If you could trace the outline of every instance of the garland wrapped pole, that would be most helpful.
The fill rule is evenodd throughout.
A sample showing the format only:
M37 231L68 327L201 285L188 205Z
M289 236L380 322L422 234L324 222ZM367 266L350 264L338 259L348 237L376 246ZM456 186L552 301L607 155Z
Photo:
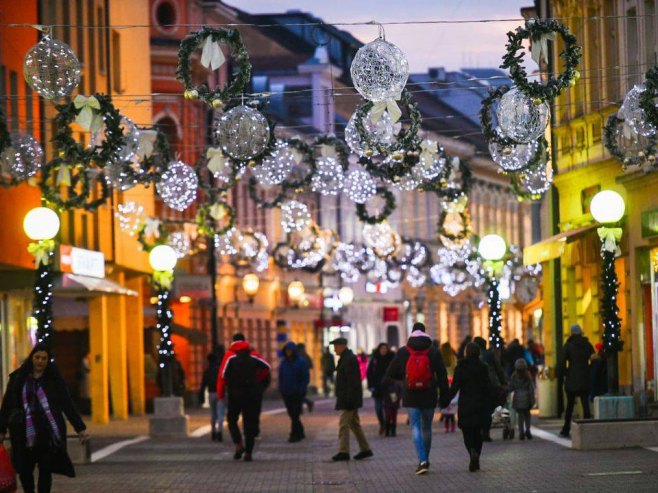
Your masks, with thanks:
M607 361L608 389L609 394L615 395L619 393L618 352L623 349L623 342L621 338L621 322L617 300L619 284L615 268L615 259L622 254L619 246L623 229L617 226L625 211L624 199L617 192L605 190L598 193L593 197L590 208L593 217L601 226L597 231L602 243L601 247L602 267L601 277L602 291L600 310L604 333L603 338Z
M503 238L494 234L489 234L482 238L478 246L478 252L484 260L483 265L486 271L488 280L487 298L489 307L489 340L491 348L502 349L504 345L504 341L501 336L502 316L501 312L502 304L500 297L498 276L502 274L502 269L504 264L503 259L507 252L507 246Z
M489 278L487 294L487 298L489 309L489 339L490 347L501 349L504 345L504 341L501 336L502 318L501 310L502 306L499 290L499 282L494 273Z
M173 395L173 384L175 355L173 343L171 339L171 326L173 318L173 313L170 307L171 290L174 277L174 270L177 260L176 252L169 245L158 245L149 253L149 259L151 266L154 270L153 275L153 286L157 294L156 317L156 327L160 333L159 356L159 366L161 374L160 384L162 395L168 397Z
M51 344L53 330L52 293L53 283L52 262L54 254L55 244L54 238L58 235L60 224L59 218L53 210L45 207L38 207L29 211L24 218L23 227L26 235L35 242L29 244L28 250L35 258L35 263L37 274L34 287L33 316L36 320L37 324L36 338L38 343Z

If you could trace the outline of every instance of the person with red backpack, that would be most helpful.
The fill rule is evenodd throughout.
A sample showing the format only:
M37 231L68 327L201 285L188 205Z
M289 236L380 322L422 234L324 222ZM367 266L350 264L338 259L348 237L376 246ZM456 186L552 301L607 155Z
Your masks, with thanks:
M400 349L391 363L386 374L386 380L403 380L402 406L407 409L412 429L412 437L418 456L419 464L416 470L417 476L429 472L429 459L432 437L432 423L439 396L443 408L449 403L448 395L449 389L446 369L439 351L432 344L432 338L426 333L424 324L419 322L413 325L413 330L405 346Z

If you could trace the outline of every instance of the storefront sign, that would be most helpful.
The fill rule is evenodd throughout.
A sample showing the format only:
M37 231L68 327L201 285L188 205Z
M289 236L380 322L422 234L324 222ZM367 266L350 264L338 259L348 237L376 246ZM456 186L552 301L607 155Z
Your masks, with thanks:
M399 308L397 307L384 307L383 310L383 321L386 322L395 322L399 321Z
M99 278L105 278L105 262L103 253L98 251L93 251L79 248L68 245L61 245L59 248L59 269L61 272Z

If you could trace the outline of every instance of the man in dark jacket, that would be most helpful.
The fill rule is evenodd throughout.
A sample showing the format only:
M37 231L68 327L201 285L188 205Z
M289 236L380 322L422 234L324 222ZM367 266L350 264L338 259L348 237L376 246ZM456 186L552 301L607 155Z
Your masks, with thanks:
M334 384L335 361L329 347L326 347L321 360L322 368L323 376L322 374L323 382L323 390L325 397L329 397L329 383Z
M412 435L419 461L416 474L426 474L429 470L429 456L431 447L432 433L431 427L438 400L437 389L440 393L442 408L449 403L448 395L449 391L446 369L439 351L433 346L431 337L426 333L424 324L416 323L405 347L400 348L387 370L386 380L403 380L402 406L407 408L412 429Z
M239 460L244 453L244 460L248 462L252 461L252 455L255 439L258 434L261 403L264 389L269 385L269 375L270 365L261 357L253 352L249 344L244 341L236 341L231 346L232 353L225 361L220 376L227 390L228 398L228 406L227 419L231 436L236 448L234 456L234 460ZM243 445L242 435L238 426L238 420L242 413L245 441ZM267 374L266 381L261 380L261 375Z
M358 410L363 404L363 391L361 385L359 363L353 352L347 348L347 339L340 337L331 342L339 359L336 371L336 382L335 386L336 400L335 409L341 411L339 423L339 453L332 457L332 461L347 461L351 459L349 453L350 447L349 433L351 429L358 443L360 452L354 456L354 460L361 460L373 456L359 420Z
M306 360L297 353L297 347L294 342L289 342L284 346L283 353L283 358L279 367L279 390L281 393L289 416L291 420L291 430L289 438L290 443L298 442L305 438L304 428L301 421L300 417L302 410L303 400L306 393L310 377L309 370Z
M576 397L580 398L582 405L585 419L590 419L589 397L590 359L594 352L594 348L582 332L582 328L577 324L572 324L571 329L571 335L563 347L560 369L564 379L564 385L567 396L567 402L564 425L560 433L561 436L569 437L572 415Z

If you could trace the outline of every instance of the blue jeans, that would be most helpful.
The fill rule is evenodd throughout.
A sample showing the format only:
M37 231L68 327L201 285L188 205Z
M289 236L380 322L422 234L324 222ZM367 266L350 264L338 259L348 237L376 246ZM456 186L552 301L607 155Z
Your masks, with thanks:
M419 462L427 462L429 459L432 437L432 425L435 408L407 408L408 413L412 430L412 437L418 456Z
M217 431L221 432L223 428L223 424L225 412L225 404L223 399L218 399L216 392L209 392L209 402L211 418L211 425L213 432L218 424L219 429Z
M374 398L375 410L380 425L382 428L385 424L384 409L384 399L382 398Z

